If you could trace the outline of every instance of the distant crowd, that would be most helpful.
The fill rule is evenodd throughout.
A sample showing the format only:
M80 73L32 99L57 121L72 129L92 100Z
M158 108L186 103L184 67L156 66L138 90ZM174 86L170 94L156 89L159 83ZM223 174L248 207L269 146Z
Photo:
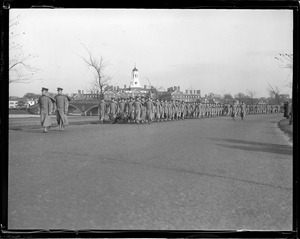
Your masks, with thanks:
M111 102L107 103L102 99L99 105L99 117L100 123L105 123L105 119L109 119L113 123L147 123L165 121L191 119L197 119L211 117L230 116L235 120L237 116L244 120L246 114L272 114L281 112L281 105L265 105L263 104L247 105L243 102L239 103L233 100L232 104L205 103L191 102L187 102L175 100L156 100L149 97L128 97L130 98L111 99Z

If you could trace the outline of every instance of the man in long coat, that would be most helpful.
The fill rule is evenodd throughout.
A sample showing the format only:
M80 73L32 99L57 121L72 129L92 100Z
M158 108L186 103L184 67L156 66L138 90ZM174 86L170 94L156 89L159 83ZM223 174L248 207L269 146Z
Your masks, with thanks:
M124 98L120 98L118 105L119 113L119 118L122 123L125 123L125 100Z
M130 97L127 103L126 110L127 112L128 110L128 121L129 123L133 123L134 119L135 119L134 114L135 114L134 110L134 106L133 105L134 101L133 98Z
M233 105L232 103L231 107L232 110L231 113L232 118L234 121L237 115L237 106L236 101L233 101Z
M244 120L244 118L246 114L246 106L244 102L242 100L240 107L240 115L242 120Z
M136 96L136 99L133 104L135 115L135 123L139 124L141 119L141 110L142 106L140 101L138 96L137 98Z
M156 99L155 107L156 109L155 115L156 121L160 121L161 115L160 117L161 109L161 104L159 100L160 99Z
M111 98L111 102L109 104L109 117L113 125L114 124L115 124L117 119L117 115L118 107L117 103L116 103L114 98Z
M65 96L62 92L63 89L59 87L60 88L57 88L58 93L55 97L56 104L54 105L56 106L57 122L59 126L59 130L63 130L64 128L64 126L68 125L67 112L68 112L69 102L70 97L69 99L66 95Z
M42 90L42 96L39 97L38 101L40 113L40 116L41 126L45 127L44 128L44 133L47 133L47 129L51 130L50 129L51 123L51 113L53 110L53 103L55 103L55 99L52 98L48 93L48 89L43 87Z
M103 97L100 101L99 106L98 104L99 116L99 120L102 125L105 121L106 105L104 98Z
M145 101L146 115L146 120L148 123L149 125L152 121L152 117L153 111L154 106L152 101L151 98L148 98L146 102Z

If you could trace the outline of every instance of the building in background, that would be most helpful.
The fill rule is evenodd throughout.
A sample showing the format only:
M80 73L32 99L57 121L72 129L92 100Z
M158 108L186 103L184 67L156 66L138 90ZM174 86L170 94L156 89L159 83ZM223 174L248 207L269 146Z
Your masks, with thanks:
M21 98L11 96L13 97L9 97L9 109L27 108L28 108L38 103L38 99L32 99L34 98L29 99L25 97Z
M159 91L152 86L144 85L142 88L139 78L139 73L138 68L134 67L131 73L131 78L128 88L125 84L123 88L121 88L118 86L109 85L104 88L103 92L103 96L105 100L111 100L111 98L126 98L139 96L157 98L164 100L176 100L188 102L195 102L201 100L201 90L187 90L183 93L180 89L180 86L176 86L168 88L167 91ZM77 90L79 92L71 95L74 100L95 100L99 99L99 91L96 92L92 91L88 92L88 93L83 90Z
M163 100L176 100L188 102L194 102L201 101L201 91L199 90L186 90L185 93L181 91L180 90L180 86L176 86L168 88L166 92L161 92L159 98Z

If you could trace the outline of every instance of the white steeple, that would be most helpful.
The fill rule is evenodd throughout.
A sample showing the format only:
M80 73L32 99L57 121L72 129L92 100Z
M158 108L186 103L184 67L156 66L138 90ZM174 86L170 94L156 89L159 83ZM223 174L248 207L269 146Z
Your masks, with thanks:
M132 71L130 84L130 88L141 88L140 82L139 79L139 73L136 67L136 65Z

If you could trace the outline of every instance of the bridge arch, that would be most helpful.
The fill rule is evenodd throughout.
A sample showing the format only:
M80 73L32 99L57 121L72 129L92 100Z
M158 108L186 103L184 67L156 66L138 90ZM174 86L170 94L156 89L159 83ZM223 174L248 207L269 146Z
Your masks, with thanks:
M74 104L70 104L69 102L68 112L72 112L71 108L73 108L80 113L83 113L81 109L75 105Z
M86 112L89 116L90 114L93 115L98 115L98 104L92 106L86 110Z

